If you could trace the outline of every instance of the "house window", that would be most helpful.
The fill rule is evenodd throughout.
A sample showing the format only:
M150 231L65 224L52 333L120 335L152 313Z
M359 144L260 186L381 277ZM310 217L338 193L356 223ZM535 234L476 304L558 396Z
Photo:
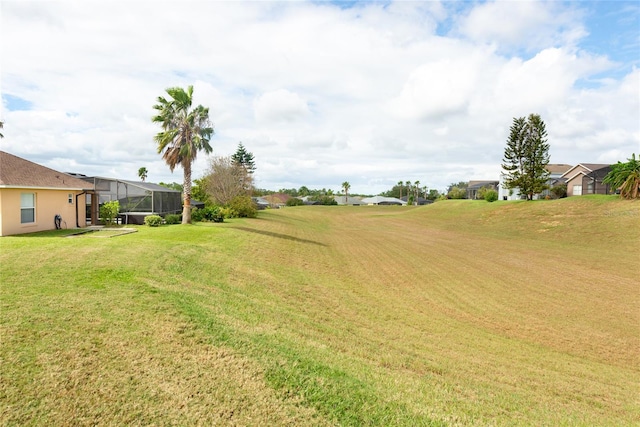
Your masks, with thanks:
M73 195L74 194L70 193L68 195L68 202L69 204L73 204Z
M582 185L574 185L573 188L573 195L576 196L582 195Z
M21 193L21 224L34 223L35 221L35 193Z

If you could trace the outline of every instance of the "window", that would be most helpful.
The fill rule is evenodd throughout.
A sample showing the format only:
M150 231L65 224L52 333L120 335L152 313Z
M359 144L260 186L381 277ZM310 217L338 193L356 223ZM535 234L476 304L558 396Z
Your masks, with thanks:
M31 223L35 223L35 193L21 193L21 224Z
M573 188L573 195L576 196L582 195L582 185L574 185Z
M68 202L69 204L73 204L73 195L74 194L70 193L68 195Z

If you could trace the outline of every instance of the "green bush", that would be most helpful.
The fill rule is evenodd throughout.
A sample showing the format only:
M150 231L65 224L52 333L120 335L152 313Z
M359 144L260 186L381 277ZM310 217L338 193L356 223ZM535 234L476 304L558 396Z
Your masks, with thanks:
M148 226L152 227L156 227L160 226L163 222L163 218L158 215L149 215L144 218L144 223Z
M228 207L235 211L238 217L256 218L257 214L257 209L253 201L250 196L237 196L231 200Z
M119 202L116 200L112 201L106 202L100 207L99 212L100 217L105 225L109 226L114 224L115 220L119 213L119 207L120 209Z
M195 208L192 211L192 221L200 222L205 221L215 221L223 216L221 212L221 208L214 206L207 206L201 209Z
M558 199L567 197L567 185L565 184L560 184L556 186L555 186L550 189L551 194L556 198Z
M286 206L291 207L295 206L299 206L304 205L304 203L301 199L294 197L292 197L286 201Z
M169 214L164 217L166 225L167 224L180 224L181 222L181 215L179 214Z
M488 202L493 202L497 200L498 200L498 192L495 190L494 190L490 189L492 190L487 190L484 194L484 200L486 200Z

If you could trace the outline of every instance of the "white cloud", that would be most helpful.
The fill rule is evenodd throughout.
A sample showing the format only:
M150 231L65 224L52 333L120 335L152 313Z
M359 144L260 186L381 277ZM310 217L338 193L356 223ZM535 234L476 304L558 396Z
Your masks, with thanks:
M284 122L292 122L302 118L309 114L308 103L297 94L284 89L277 90L265 93L256 98L254 102L254 111L255 117L258 123L265 124Z

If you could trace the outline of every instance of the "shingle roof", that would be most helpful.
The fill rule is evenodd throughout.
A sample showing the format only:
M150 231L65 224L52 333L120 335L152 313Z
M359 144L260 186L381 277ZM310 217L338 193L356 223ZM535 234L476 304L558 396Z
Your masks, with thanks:
M93 189L92 185L82 180L61 172L45 167L24 159L0 150L0 187L31 188L54 188L84 190Z
M546 170L553 174L562 174L566 172L572 168L572 166L567 164L548 164L545 168L546 168Z

